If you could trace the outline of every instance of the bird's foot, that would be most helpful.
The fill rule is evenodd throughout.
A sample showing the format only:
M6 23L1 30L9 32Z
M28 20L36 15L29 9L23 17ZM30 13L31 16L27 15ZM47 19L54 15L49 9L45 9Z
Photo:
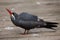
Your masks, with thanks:
M20 35L25 35L29 34L25 32Z

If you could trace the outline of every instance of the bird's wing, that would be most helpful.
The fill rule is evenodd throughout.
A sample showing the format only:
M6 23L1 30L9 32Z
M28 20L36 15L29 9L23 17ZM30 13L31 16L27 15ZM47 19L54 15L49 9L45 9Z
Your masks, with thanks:
M19 23L20 25L25 26L35 27L35 26L39 25L39 22L37 21L24 21L20 20Z
M20 14L18 18L19 19L27 21L37 21L38 17L34 15L29 14L25 12L24 12Z

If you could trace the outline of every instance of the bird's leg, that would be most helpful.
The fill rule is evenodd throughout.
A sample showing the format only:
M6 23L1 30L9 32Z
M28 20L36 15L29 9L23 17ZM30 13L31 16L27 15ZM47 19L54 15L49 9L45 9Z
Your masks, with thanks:
M21 35L25 35L26 33L26 29L25 29L23 34Z
M29 32L29 30L27 30L27 35Z
M26 33L26 29L25 28L24 35Z
M25 29L24 34L28 34L29 32L30 31Z

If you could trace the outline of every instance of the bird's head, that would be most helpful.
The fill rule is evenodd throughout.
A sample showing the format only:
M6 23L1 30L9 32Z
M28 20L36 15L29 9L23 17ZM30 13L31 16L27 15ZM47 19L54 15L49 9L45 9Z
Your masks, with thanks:
M10 15L11 18L15 20L17 16L18 15L14 12L13 12L10 10L6 8L6 9Z

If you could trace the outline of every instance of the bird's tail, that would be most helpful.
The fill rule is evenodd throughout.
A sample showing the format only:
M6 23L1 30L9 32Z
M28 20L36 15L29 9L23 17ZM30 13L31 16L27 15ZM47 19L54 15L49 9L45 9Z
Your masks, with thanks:
M53 22L49 22L45 21L45 23L48 25L44 26L46 28L56 30L52 27L57 27L57 23L58 24L60 23Z
M50 22L44 21L42 25L43 26L37 27L40 28L46 28L56 30L52 27L57 27L57 24L60 24L55 22ZM47 25L44 25L45 24Z
M48 24L60 24L56 22L50 22L44 21Z

